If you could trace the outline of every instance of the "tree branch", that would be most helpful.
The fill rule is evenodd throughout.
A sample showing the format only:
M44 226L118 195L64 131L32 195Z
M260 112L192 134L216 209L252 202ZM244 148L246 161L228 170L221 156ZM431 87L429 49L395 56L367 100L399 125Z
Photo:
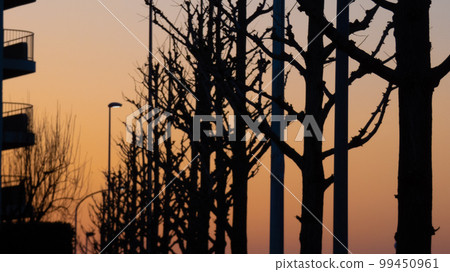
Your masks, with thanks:
M379 8L379 5L375 5L372 9L368 10L366 10L366 15L363 19L362 21L356 20L354 22L350 23L350 33L353 34L357 32L362 31L368 28L369 28L370 24L372 21Z
M331 175L331 176L326 179L325 178L324 185L324 190L328 189L334 182L334 175Z
M433 80L434 87L437 87L442 79L450 72L450 54L440 65L432 69L432 74L431 72L432 78L432 82Z
M266 0L264 0L263 3L260 3L254 13L247 18L247 25L248 25L254 21L254 20L260 16L261 16L270 12L273 10L273 6L270 6L265 9L264 8L266 5Z
M373 0L371 1L378 5L392 12L395 12L397 5L394 3L390 2L386 0Z
M337 30L333 27L332 23L327 20L322 13L315 12L314 8L309 0L297 0L300 6L298 10L303 11L309 16L313 17L318 25L324 29L324 34L337 45L338 48L345 51L349 56L358 62L363 66L371 73L375 73L375 74L391 83L396 84L398 80L396 76L395 70L392 69L383 64L383 62L357 47L353 41L350 41L346 38L339 34Z
M360 130L358 135L354 136L348 144L348 148L349 150L354 148L359 147L370 141L377 132L381 125L384 119L385 113L389 102L389 98L392 91L396 89L391 83L384 94L382 99L375 112L373 112L371 117L363 128ZM334 154L334 148L323 152L323 159ZM369 128L374 121L377 116L379 116L377 123L376 122L372 131L368 132Z

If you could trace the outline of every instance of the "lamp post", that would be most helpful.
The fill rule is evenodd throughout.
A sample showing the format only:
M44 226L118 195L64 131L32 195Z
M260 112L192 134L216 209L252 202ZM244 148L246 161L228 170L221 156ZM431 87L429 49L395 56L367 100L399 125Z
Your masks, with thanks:
M112 102L108 104L109 117L108 128L108 163L107 182L107 202L110 203L111 197L111 112L112 108L119 108L123 105L122 104L117 102ZM111 214L108 214L108 219L111 218Z
M279 182L284 183L284 176L285 166L284 155L279 148L276 143L272 142L271 149L271 171L274 175L271 175L270 196L270 254L283 254L284 248L284 186ZM273 70L272 93L274 97L283 100L284 98L284 62L273 58ZM285 0L277 0L273 2L273 26L276 36L283 38L285 31L284 27L285 14ZM274 40L273 43L273 53L280 56L284 51L284 43ZM272 103L272 112L273 116L280 115L284 116L284 110L276 103ZM272 128L275 134L280 137L280 122L272 121Z
M102 189L104 190L100 190L87 195L79 201L77 205L76 204L74 219L75 237L74 254L76 254L77 250L77 215L79 206L87 199L97 194L106 192L108 190Z
M343 51L337 48L336 55L336 78L335 101L335 143L334 166L334 228L334 233L333 252L336 254L348 254L348 78L349 62L348 55ZM337 18L337 30L342 36L348 39L349 33L349 4L351 0L337 0L337 11L339 15Z
M122 104L117 102L113 102L109 104L108 103L109 113L109 126L108 131L109 129L108 136L108 198L109 196L109 186L110 178L111 170L110 172L111 162L111 109L114 108L119 108L123 105Z
M148 100L147 102L149 106L153 107L152 98L152 83L153 69L152 65L153 55L153 0L145 0L145 2L149 7L149 34L148 47L149 51L148 58L148 76L147 80L148 94ZM147 252L152 254L152 243L153 241L152 237L153 225L150 221L152 209L151 207L148 207L146 213L147 213L148 223L149 224L147 234ZM150 182L152 179L152 168L151 170L152 165L151 161L152 157L152 153L149 149L147 152L148 168L148 172L147 176L148 182L148 195L151 196L152 194L152 190Z

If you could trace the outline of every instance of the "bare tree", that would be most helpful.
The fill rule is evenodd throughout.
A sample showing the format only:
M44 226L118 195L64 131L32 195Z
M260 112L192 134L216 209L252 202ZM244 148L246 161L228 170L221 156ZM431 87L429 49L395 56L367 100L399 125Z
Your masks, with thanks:
M283 99L276 98L261 90L247 87L247 91L277 104L290 115L298 117L296 121L303 122L306 116L313 117L322 133L318 136L314 131L312 137L305 137L303 155L289 144L278 137L272 130L267 121L263 122L260 127L261 131L279 146L283 153L293 160L302 172L303 191L302 208L302 216L298 218L301 223L300 243L301 242L301 253L320 253L322 248L323 216L324 191L333 183L333 176L325 177L324 172L323 160L333 154L334 150L323 150L321 138L326 120L334 104L334 95L327 87L323 78L325 67L335 60L331 55L336 47L334 43L324 44L324 36L322 28L309 19L307 37L309 43L307 48L303 48L299 43L294 34L293 26L290 22L290 13L287 17L288 24L285 30L285 36L280 37L273 33L273 29L269 28L261 34L254 30L246 31L247 35L257 46L261 50L271 58L285 61L291 64L304 79L306 87L305 94L305 108L302 112L295 110L293 106ZM361 130L351 141L349 148L353 148L361 146L372 138L380 126L393 88L390 86L376 110ZM292 55L284 52L280 55L276 55L265 45L265 41L275 39L280 41L296 52ZM379 7L366 11L366 16L360 21L356 20L352 25L351 32L353 33L367 29L378 8ZM240 114L246 115L247 111L236 102L246 96L236 96L231 93L227 93L226 97ZM313 1L311 4L317 12L324 12L324 1ZM259 116L270 115L257 108L258 104L247 98L247 103L258 111ZM258 9L263 15L265 10L263 1ZM228 19L236 21L233 13L228 13ZM304 59L304 65L294 55ZM360 77L352 77L349 82L354 81Z
M267 64L260 53L252 48L248 50L246 45L245 26L260 15L269 12L270 8L266 10L258 10L247 17L247 10L246 1L240 1L237 6L228 1L201 1L197 4L186 2L181 6L185 12L187 17L186 29L176 28L158 7L154 7L157 20L154 22L165 31L176 43L177 47L182 48L183 56L196 75L195 83L199 84L192 88L194 94L199 99L195 113L199 115L212 114L222 117L226 120L231 109L238 116L236 109L224 100L226 93L235 93L238 97L245 96L247 81L252 86L259 86ZM247 127L242 119L237 118L234 129L236 133L235 138L240 140L233 142L223 142L224 138L217 138L213 141L202 132L200 144L194 142L193 153L200 152L200 167L200 178L204 179L202 196L200 210L214 208L209 211L204 210L201 230L206 234L208 229L207 225L208 213L220 214L216 222L222 222L218 227L217 233L218 243L215 243L214 249L222 248L218 252L224 252L224 227L230 237L232 253L247 253L247 181L255 174L252 170L258 162L253 155L259 158L266 152L269 146L269 142L259 143L254 136L246 142L239 141L244 137ZM223 192L227 187L223 169L227 168L228 163L233 175L231 191L224 197ZM232 203L233 221L231 226L226 220L224 201L228 195ZM224 9L230 9L232 13L240 13L240 23L228 19ZM220 208L204 203L209 198L214 190L222 201L213 200ZM210 164L208 152L215 152L216 158L216 169L205 169ZM207 240L203 239L199 244L203 246L201 252L205 252ZM210 124L202 123L202 131L209 130ZM207 181L217 173L221 178L217 180ZM240 99L239 107L246 107L245 99ZM267 109L268 103L262 103L260 109ZM253 116L257 114L257 110L251 110L249 114ZM225 136L232 132L225 128ZM219 147L223 151L216 151ZM196 210L195 203L192 209ZM194 162L193 168L197 168Z
M32 207L32 212L29 220L33 222L44 221L63 220L69 220L72 210L74 201L82 195L84 187L85 175L85 164L80 156L79 146L76 131L76 118L72 115L62 116L59 108L53 117L45 114L34 126L34 131L36 139L35 145L10 151L7 157L5 167L8 171L8 175L23 177L27 207Z
M436 231L432 224L432 133L432 94L441 81L450 71L450 56L439 65L432 69L431 62L430 20L429 15L431 0L399 0L395 3L385 0L371 0L376 4L392 13L394 33L396 44L396 54L390 60L395 57L397 65L395 70L386 65L387 60L383 61L357 47L354 42L348 41L339 35L335 28L331 26L323 14L316 11L309 0L297 0L303 10L318 25L324 29L325 35L329 38L340 48L348 53L350 57L359 62L360 66L357 74L374 73L389 82L399 87L399 100L400 142L398 180L398 227L395 236L397 243L397 253L431 253L431 238Z
M187 51L177 37L171 37L169 49L159 49L165 66L153 63L152 89L158 89L158 95L151 96L152 104L165 112L172 114L172 128L177 131L177 140L171 139L160 145L158 155L154 152L151 157L151 180L148 179L148 159L145 149L137 148L135 143L119 142L123 162L117 171L113 171L111 182L108 186L114 191L110 202L106 199L96 208L94 218L102 234L102 249L107 246L106 252L141 252L164 253L174 252L193 253L224 253L227 245L226 235L232 242L235 238L229 216L234 209L234 199L236 195L229 177L236 168L231 167L232 147L228 138L232 128L227 119L231 112L221 90L236 92L236 85L232 86L224 81L234 72L235 62L230 60L235 36L223 32L226 18L221 13L222 6L215 2L206 2L202 5L194 6L187 2L182 5L188 19L185 41L192 45L191 49L196 52ZM203 132L199 141L194 139L193 130L194 115L214 115L225 120L224 135L210 139ZM253 135L246 143L246 150L240 150L248 164L248 170L245 175L246 182L257 173L256 160L249 154L256 154L259 158L268 149L269 143L259 143ZM149 100L146 94L148 78L145 69L139 69L140 75L137 81L137 98L127 100L134 109L139 109ZM151 251L145 242L150 221L153 225ZM153 128L154 140L165 133L164 123ZM260 62L253 73L245 75L248 80L254 75L263 73L265 62ZM213 74L205 68L212 65L224 74ZM212 123L202 122L202 130L212 129ZM239 250L246 250L246 228L243 228L245 240ZM182 171L182 164L192 160L190 167ZM254 85L258 84L262 76L256 76L252 81ZM205 57L199 61L196 56L200 53ZM164 15L155 9L159 19ZM145 148L148 135L143 135ZM253 53L252 60L261 54ZM193 96L202 99L197 103ZM262 105L261 109L266 109L268 105ZM246 217L238 219L247 221ZM169 25L167 30L174 28Z
M302 210L302 231L301 235L302 253L317 253L321 251L322 236L323 194L333 181L333 177L324 177L323 160L333 154L333 150L323 150L319 135L305 141L303 154L275 135L264 116L271 115L270 103L276 103L290 115L295 115L301 123L307 115L312 115L318 123L321 130L334 103L334 97L323 81L324 66L333 61L331 55L335 48L334 44L324 45L323 34L311 18L308 35L311 44L306 53L294 37L292 26L288 24L285 37L267 37L271 32L271 28L260 35L245 28L255 19L270 12L271 8L263 1L250 16L246 16L246 2L204 1L197 3L185 2L180 5L186 17L185 27L177 27L155 6L155 23L170 36L171 44L169 50L160 49L165 68L159 64L153 65L152 92L159 94L152 96L152 104L173 116L173 126L183 133L177 149L174 140L158 147L159 151L152 154L150 176L147 172L149 160L129 144L122 143L123 169L114 173L115 185L107 185L118 190L111 203L102 203L114 217L109 219L100 216L107 229L119 234L115 252L133 251L135 246L131 237L121 230L136 211L135 206L150 210L144 214L138 213L143 218L137 226L137 233L147 233L149 224L153 224L151 252L172 252L177 248L183 253L224 253L226 246L226 233L230 237L232 253L247 253L247 182L255 175L259 158L266 152L272 140L302 170L304 203L310 210ZM263 77L269 64L265 56L291 62L306 81L306 106L304 111L296 111L292 105L263 91ZM233 133L230 123L225 124L224 135L212 138L203 132L213 128L212 123L202 122L200 141L194 140L193 129L194 115L212 115L227 120L231 112L238 116L249 116L253 121L259 118L265 119L259 128L271 141L260 143L255 135L242 144L241 139L248 128L242 119L235 129L241 131L234 136L239 143L233 143L226 138ZM360 132L349 143L350 148L362 146L374 136L382 122L393 86L389 86L378 107ZM262 41L267 39L278 39L298 52L305 60L305 67L288 54L274 56ZM363 21L354 23L353 32L366 29L377 9L371 9ZM140 92L137 100L128 100L137 109L150 99ZM182 161L198 158L192 162L189 170L176 177ZM154 128L154 138L164 134L164 128ZM251 38L256 45L247 49L246 37ZM123 184L128 193L123 194L117 184ZM323 10L323 2L317 1L315 7ZM352 81L364 75L355 71ZM248 99L247 93L257 94L256 99ZM147 74L142 69L143 81L145 87ZM232 225L228 217L231 211L233 215ZM134 221L128 227L134 229ZM172 183L173 177L180 181ZM229 175L234 179L228 182ZM236 20L235 14L240 14Z
M292 55L284 54L280 56L273 55L263 42L271 32L271 28L259 36L253 31L247 31L246 26L258 17L271 12L264 0L247 19L236 18L235 14L245 14L245 1L237 1L236 5L229 1L226 8L222 10L226 22L223 28L225 39L235 39L240 42L240 47L236 41L236 54L240 52L239 57L232 54L230 49L221 62L209 61L211 53L207 48L208 39L202 40L197 32L203 29L203 21L198 20L198 28L194 24L194 15L203 15L202 9L196 8L191 4L186 4L185 9L189 13L187 33L175 28L163 13L155 8L157 16L161 21L155 22L188 52L190 63L196 63L194 67L196 72L221 81L221 88L217 89L227 101L237 116L250 115L253 120L270 115L262 100L280 105L288 114L297 116L298 121L303 122L306 115L312 115L318 123L321 130L330 111L334 104L333 94L327 89L323 81L323 67L333 60L329 57L335 48L335 44L323 45L323 32L310 21L308 35L310 43L307 53L296 41L290 23L286 30L286 37L277 37L272 35L271 39L278 39L297 51L305 59L306 67L302 66ZM324 178L322 160L333 154L333 150L323 151L319 135L305 141L304 154L301 154L274 134L266 119L259 128L269 138L277 143L282 151L297 164L303 174L304 205L309 208L302 211L302 253L317 253L321 251L323 204L323 193L332 183L334 177ZM306 106L305 111L298 112L288 103L263 92L261 75L266 71L267 63L262 56L257 62L254 60L261 50L269 56L290 62L305 79L307 88L306 93ZM245 147L236 148L232 145L234 168L233 181L234 191L232 195L234 216L241 215L233 224L233 233L240 233L232 236L232 248L235 241L234 252L246 252L246 231L246 182L240 182L238 171L244 171L246 163L236 157L246 158L250 163L253 149L247 147L248 153L242 153ZM358 135L353 138L350 147L354 148L362 145L371 139L381 125L392 88L389 87L376 111ZM376 11L372 9L362 21L356 21L353 25L353 33L367 28ZM257 46L247 50L242 37L242 33L251 38ZM257 93L257 101L248 99L246 93ZM315 9L323 9L323 2L315 2ZM216 63L227 63L233 65L225 69ZM251 73L257 71L257 76L251 80ZM207 95L201 103L209 103ZM242 62L248 54L249 62ZM246 77L242 77L242 73L247 73ZM235 164L240 160L240 165Z

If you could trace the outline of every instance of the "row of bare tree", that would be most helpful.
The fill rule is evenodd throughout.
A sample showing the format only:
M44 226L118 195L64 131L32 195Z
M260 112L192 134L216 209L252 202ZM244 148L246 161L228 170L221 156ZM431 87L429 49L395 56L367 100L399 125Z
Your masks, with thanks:
M134 142L119 141L123 164L113 174L108 183L108 193L96 209L96 221L102 233L100 248L106 252L137 253L224 253L228 248L233 253L247 253L247 207L248 183L257 173L260 158L266 153L273 141L292 162L302 171L302 213L299 219L301 226L300 237L301 253L321 253L322 245L324 192L333 184L333 176L325 177L323 161L334 154L334 149L325 150L319 136L305 138L301 152L275 135L265 117L271 115L271 104L276 103L288 114L296 116L298 121L303 122L306 116L313 116L322 132L334 104L334 94L324 80L325 68L334 61L333 55L336 48L343 50L360 65L349 77L350 84L373 72L386 81L387 88L363 127L349 142L349 149L359 147L371 140L379 129L385 115L391 93L398 88L400 115L400 140L398 194L399 208L398 229L395 236L398 253L431 253L431 237L435 232L431 220L432 197L431 136L431 101L433 90L450 70L450 59L431 69L429 26L430 0L400 0L396 3L380 0L373 0L374 6L367 10L365 16L351 23L350 34L369 30L373 19L381 8L392 12L393 20L387 24L376 47L369 53L342 37L324 15L324 0L298 0L298 9L295 14L288 13L284 37L275 36L271 27L259 32L253 22L269 17L273 7L263 0L250 11L247 0L200 0L196 2L185 1L180 5L185 21L181 28L156 6L152 8L155 22L170 38L169 48L160 48L161 63L149 65L152 77L148 77L147 68L139 69L140 77L137 81L136 98L127 100L136 110L147 104L172 115L153 129L152 152L145 149L148 134L143 136L144 144L139 147L138 141L142 134L142 124L135 125L132 131ZM278 59L289 63L306 82L304 109L300 111L283 99L273 97L265 91L264 80L270 64L269 59ZM211 115L226 121L223 135L214 137L203 132L198 142L193 136L194 115ZM306 14L308 19L307 35L308 47L301 47L290 17ZM269 141L261 141L254 135L241 142L249 128L242 116L250 116L252 121L262 120L259 129ZM392 29L396 43L396 53L381 60L379 55ZM282 41L288 49L282 55L274 55L267 43L274 40ZM156 141L166 133L169 121L177 132L161 145ZM201 122L202 132L215 129L214 122ZM228 122L230 114L238 116L232 124Z

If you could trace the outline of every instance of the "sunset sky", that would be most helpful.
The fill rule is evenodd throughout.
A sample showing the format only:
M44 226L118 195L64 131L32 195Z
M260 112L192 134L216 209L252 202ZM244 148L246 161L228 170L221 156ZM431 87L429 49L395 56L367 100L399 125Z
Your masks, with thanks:
M81 151L91 165L90 182L90 192L104 188L105 180L101 173L107 165L108 102L124 102L123 96L133 96L135 85L132 77L137 77L136 68L144 64L148 53L142 43L147 46L148 36L148 9L143 0L101 0L111 11L136 37L130 33L96 0L37 0L36 3L5 11L5 28L29 30L35 33L34 47L37 70L35 74L4 81L4 102L25 102L33 104L35 119L44 113L53 114L59 104L63 113L71 113L76 116L80 132ZM394 235L396 228L396 202L398 147L398 122L397 95L394 91L383 125L374 139L363 147L349 153L349 249L354 253L394 253ZM450 253L450 159L450 76L447 76L436 90L434 96L433 162L434 196L434 228L441 227L433 239L433 253ZM248 229L250 253L268 253L269 243L269 173L262 167L257 177L250 181ZM375 76L369 76L350 87L350 135L355 135L375 109L387 84ZM432 64L436 67L450 52L450 2L446 0L433 0L431 13ZM300 226L294 215L300 215L300 203L286 191L285 196L285 253L299 253L298 239ZM286 99L299 110L303 107L304 92L302 80L293 69L286 87ZM301 200L301 172L287 157L285 185ZM129 104L113 111L113 138L118 139L125 134L125 128L121 123L134 110ZM378 39L390 14L382 11L375 19L375 25L362 48L369 50ZM181 0L155 0L158 6L173 19L177 17ZM305 19L296 9L292 13L296 35L305 47ZM324 225L332 231L332 187L326 192ZM369 0L358 0L351 8L352 18L363 14L363 9L373 7ZM333 117L327 121L325 133L325 147L333 147ZM155 28L154 48L167 44L167 35ZM331 253L332 235L324 229L324 253ZM335 14L335 0L327 0L327 17L331 20ZM334 74L331 66L326 73L327 86L333 91ZM272 17L268 16L254 24L256 28L267 27ZM333 162L331 157L325 161L327 176L331 174ZM394 50L391 38L384 53L392 54ZM271 165L268 152L262 161L266 166ZM296 0L286 0L286 7L290 9ZM180 27L185 18L180 16L177 23ZM113 166L119 162L114 154ZM302 143L293 143L299 149ZM358 40L362 37L351 37Z

